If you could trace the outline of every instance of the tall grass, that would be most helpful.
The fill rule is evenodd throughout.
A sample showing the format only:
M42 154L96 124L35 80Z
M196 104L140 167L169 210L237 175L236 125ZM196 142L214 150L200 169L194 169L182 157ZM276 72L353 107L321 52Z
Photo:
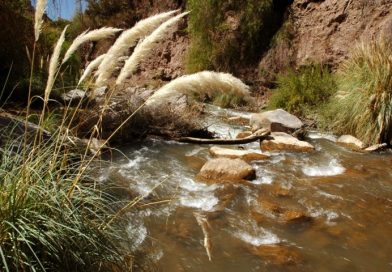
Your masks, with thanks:
M64 150L60 152L58 156L54 156L56 143L45 143L31 147L21 145L17 142L10 142L1 148L0 177L0 271L106 271L116 267L120 269L126 269L127 265L124 257L127 253L125 226L119 223L107 225L111 215L116 214L116 198L104 192L102 185L94 181L93 177L86 172L71 198L69 194L83 161L73 161L71 154ZM23 159L22 152L28 147L28 156Z
M305 116L314 114L329 101L330 97L336 92L336 83L334 77L327 68L320 65L313 65L300 68L298 71L291 71L286 74L280 75L277 77L276 88L274 89L268 105L270 109L282 108L294 114L306 117Z
M355 135L368 144L375 143L391 143L392 139L392 44L381 38L366 44L363 42L354 49L350 58L342 64L338 73L338 93L331 102L327 111L326 110L327 121L334 130L338 133Z
M109 27L104 27L102 28L90 31L86 31L82 33L74 39L71 45L65 54L64 58L63 59L62 64L64 64L81 45L87 42L97 41L108 38L114 35L118 32L122 30L121 29Z
M98 67L96 85L98 86L102 86L106 84L115 69L120 57L127 55L129 49L134 46L139 39L143 38L148 35L164 22L170 18L177 10L161 13L160 13L140 21L133 27L123 32L106 54L106 57Z
M101 54L103 55L99 56L94 60L89 63L85 69L85 70L79 80L78 85L80 85L87 77L91 75L94 70L98 68L98 67L102 62L104 59L106 55L107 54Z
M48 78L44 94L44 101L46 104L48 100L54 84L56 77L57 72L58 74L59 63L59 59L62 47L64 43L65 39L65 33L68 27L68 24L64 29L59 38L53 51L49 64L49 69Z
M43 16L45 12L46 8L47 0L37 0L36 5L35 14L34 27L35 41L36 43L39 39L40 34L42 29L43 21Z
M134 51L130 57L126 62L119 75L116 81L117 85L121 84L125 79L135 71L139 63L149 55L151 51L155 46L158 41L164 38L170 26L174 25L176 23L182 18L190 12L184 12L170 19L163 23L141 42L137 45Z

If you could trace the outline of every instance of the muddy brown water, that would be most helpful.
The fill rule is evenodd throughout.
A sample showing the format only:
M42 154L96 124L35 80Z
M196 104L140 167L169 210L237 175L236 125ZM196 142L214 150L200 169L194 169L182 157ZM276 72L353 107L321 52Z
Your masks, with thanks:
M335 144L333 136L311 133L308 140L316 147L316 151L308 154L282 153L271 153L269 159L252 163L257 172L257 180L239 184L204 184L194 178L203 163L210 158L208 151L209 147L150 139L138 144L122 148L123 155L115 155L111 166L102 170L102 179L118 179L128 184L130 189L154 201L167 200L126 214L133 220L127 231L134 242L133 247L148 251L148 256L156 265L157 271L372 271L392 271L392 154L388 152L377 154L363 154L350 151ZM206 218L212 259L209 261L204 244L204 234L195 217L195 213ZM221 121L215 123L218 133L229 135L238 131L239 127L232 126L228 130ZM257 143L241 146L246 149L258 149Z

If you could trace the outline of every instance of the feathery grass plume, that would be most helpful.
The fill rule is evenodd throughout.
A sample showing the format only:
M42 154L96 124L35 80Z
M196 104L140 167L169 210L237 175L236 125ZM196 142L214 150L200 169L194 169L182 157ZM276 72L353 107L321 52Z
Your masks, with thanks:
M350 58L345 61L338 70L338 92L327 109L327 120L331 125L335 132L345 134L352 134L359 138L367 144L382 143L392 143L392 43L384 39L380 38L369 43L361 43L353 52Z
M75 38L73 42L67 51L63 59L62 64L64 64L81 45L87 42L95 41L99 41L99 40L108 38L114 35L118 32L122 30L118 28L106 27L102 27L102 28L90 31L85 31Z
M49 66L49 70L47 84L45 89L44 98L44 102L48 102L49 96L54 84L56 74L58 70L59 60L60 55L63 43L64 43L65 39L65 33L69 25L67 25L64 29L59 39L58 40L51 57L50 60Z
M85 70L80 79L78 83L79 86L94 70L98 68L98 67L102 62L105 57L105 54L103 54L101 55L91 62L89 64L85 69Z
M115 69L117 63L119 58L127 54L129 49L136 44L137 40L146 36L150 33L165 21L169 19L177 10L169 11L170 12L161 13L139 21L136 25L129 29L123 32L106 54L106 57L98 67L96 85L101 86L105 85L107 81L110 77Z
M239 79L227 73L221 73L209 71L203 71L198 73L180 77L172 81L161 88L157 91L146 101L146 105L150 105L158 103L176 93L192 93L206 95L210 97L216 92L227 93L231 93L244 98L248 97L250 93L249 91L249 87Z
M35 22L34 26L35 36L35 42L37 42L39 38L42 28L43 20L43 16L45 12L47 3L47 0L37 0L36 4L35 15Z
M147 57L158 41L163 38L168 31L170 26L171 26L177 22L183 17L190 12L184 12L170 19L163 23L148 36L141 42L137 45L131 57L127 60L116 81L117 85L122 83L125 79L135 71L140 61Z

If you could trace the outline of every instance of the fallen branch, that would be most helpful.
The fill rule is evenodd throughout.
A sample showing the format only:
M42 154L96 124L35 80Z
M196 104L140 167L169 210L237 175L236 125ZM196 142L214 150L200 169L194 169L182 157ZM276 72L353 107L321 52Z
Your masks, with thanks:
M203 244L206 250L206 251L209 261L212 261L211 250L212 246L210 236L210 232L208 231L212 228L210 226L207 218L206 215L196 212L194 212L194 215L198 224L201 228L204 236L204 242Z
M251 136L240 139L208 139L189 137L183 137L178 139L179 142L189 143L204 144L208 144L227 145L244 144L254 142L260 140L260 141L273 139L270 135L270 131L268 131L261 134L255 135L251 135Z

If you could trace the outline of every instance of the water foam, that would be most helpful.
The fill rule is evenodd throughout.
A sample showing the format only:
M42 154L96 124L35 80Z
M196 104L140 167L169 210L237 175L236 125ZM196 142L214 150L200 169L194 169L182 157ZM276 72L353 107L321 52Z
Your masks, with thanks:
M234 231L231 231L232 235L237 238L251 245L256 246L276 244L281 242L277 235L263 228L258 226L254 221L244 219L246 220L233 219L232 223L232 227L235 227Z
M302 170L302 171L305 175L310 176L316 177L319 176L333 176L342 174L345 172L345 168L335 159L332 159L328 165L320 166L305 166Z
M204 211L213 211L215 207L219 202L219 199L217 198L213 195L197 196L192 196L188 195L186 196L181 196L180 199L180 203L182 206L200 209Z

